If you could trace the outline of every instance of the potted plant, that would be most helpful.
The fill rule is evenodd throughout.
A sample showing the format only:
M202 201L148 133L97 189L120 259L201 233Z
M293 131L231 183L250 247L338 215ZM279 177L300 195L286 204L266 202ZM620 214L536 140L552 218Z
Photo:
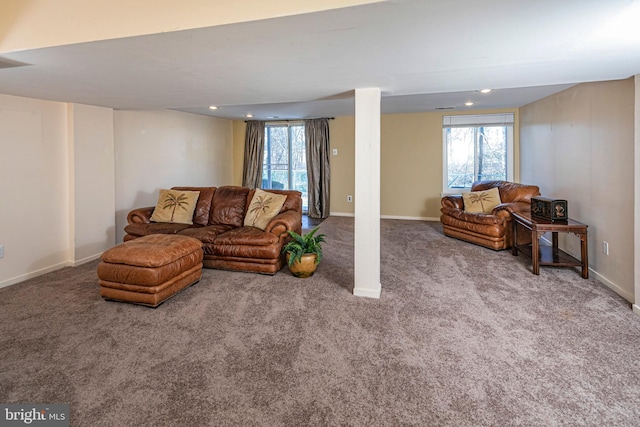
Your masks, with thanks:
M321 244L325 242L324 238L324 234L315 235L319 228L318 226L305 235L300 235L293 231L288 231L292 239L283 247L282 252L286 254L287 262L290 270L295 277L306 278L312 276L322 258L322 251Z

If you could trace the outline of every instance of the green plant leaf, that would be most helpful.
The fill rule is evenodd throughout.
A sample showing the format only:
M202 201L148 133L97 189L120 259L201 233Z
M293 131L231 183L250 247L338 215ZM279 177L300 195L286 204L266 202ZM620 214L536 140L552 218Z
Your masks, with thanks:
M289 230L288 233L292 238L282 249L282 253L290 253L288 263L291 267L295 261L300 261L304 254L317 254L316 264L320 262L323 256L321 244L325 242L325 234L321 234L315 235L319 228L320 227L316 227L305 235L300 235L293 231Z

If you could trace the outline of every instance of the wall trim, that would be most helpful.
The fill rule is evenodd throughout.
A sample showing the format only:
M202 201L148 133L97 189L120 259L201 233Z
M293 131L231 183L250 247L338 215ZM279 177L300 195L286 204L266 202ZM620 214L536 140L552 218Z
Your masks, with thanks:
M0 282L0 288L7 287L25 281L29 279L35 278L45 274L59 270L66 267L72 266L72 262L64 262L28 273Z
M626 291L600 274L596 271L589 267L589 270L598 281L602 283L607 287L623 298L627 301L630 302L634 301L634 293Z
M626 291L616 284L612 282L608 279L599 273L591 267L589 267L590 273L600 282L630 303L634 302L634 294L630 292ZM551 239L550 241L547 236L543 236L540 241L544 241L548 246L552 245ZM573 253L569 255L574 256ZM579 260L579 255L577 257Z
M439 222L441 218L437 217L422 217L408 216L386 215L380 215L380 219L392 219L405 220L428 221L432 221ZM355 213L331 212L330 211L330 216L345 217L355 217Z
M102 255L102 253L94 255L72 262L70 265L73 267L77 267L81 265L85 264L100 258Z
M406 220L427 221L434 221L439 222L441 218L431 217L419 217L409 216L387 215L381 215L381 219L389 219Z
M377 290L364 289L354 288L353 295L356 296L361 297L365 297L377 299L380 299L381 295L381 286L379 286Z
M334 212L333 212L330 212L330 216L347 217L355 217L355 214L353 213Z

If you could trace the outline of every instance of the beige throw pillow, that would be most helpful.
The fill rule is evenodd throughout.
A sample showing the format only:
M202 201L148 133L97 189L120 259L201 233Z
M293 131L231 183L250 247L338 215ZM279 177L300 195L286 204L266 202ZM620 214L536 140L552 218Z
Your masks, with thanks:
M281 195L264 191L260 189L256 189L250 204L249 205L244 221L244 225L256 227L264 230L268 224L280 211L286 199L287 195Z
M494 208L500 204L501 204L500 194L498 188L494 188L484 191L476 191L467 193L463 193L464 209L465 212L491 214Z
M155 222L170 223L193 224L193 215L199 195L199 191L185 191L161 189L159 193L158 201L150 220Z

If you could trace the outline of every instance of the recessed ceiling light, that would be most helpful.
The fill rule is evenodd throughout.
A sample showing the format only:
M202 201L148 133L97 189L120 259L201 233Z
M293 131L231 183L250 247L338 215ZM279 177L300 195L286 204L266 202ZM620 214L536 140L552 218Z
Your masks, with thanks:
M468 101L467 103L466 101L464 105L466 106L470 106L474 105L474 102Z
M492 91L492 89L487 88L486 89L482 89L478 92L485 94L488 93Z
M252 114L246 114L246 116L244 117L251 118L254 116Z
M214 105L207 107L212 110L216 110L219 108L216 106L212 106Z

